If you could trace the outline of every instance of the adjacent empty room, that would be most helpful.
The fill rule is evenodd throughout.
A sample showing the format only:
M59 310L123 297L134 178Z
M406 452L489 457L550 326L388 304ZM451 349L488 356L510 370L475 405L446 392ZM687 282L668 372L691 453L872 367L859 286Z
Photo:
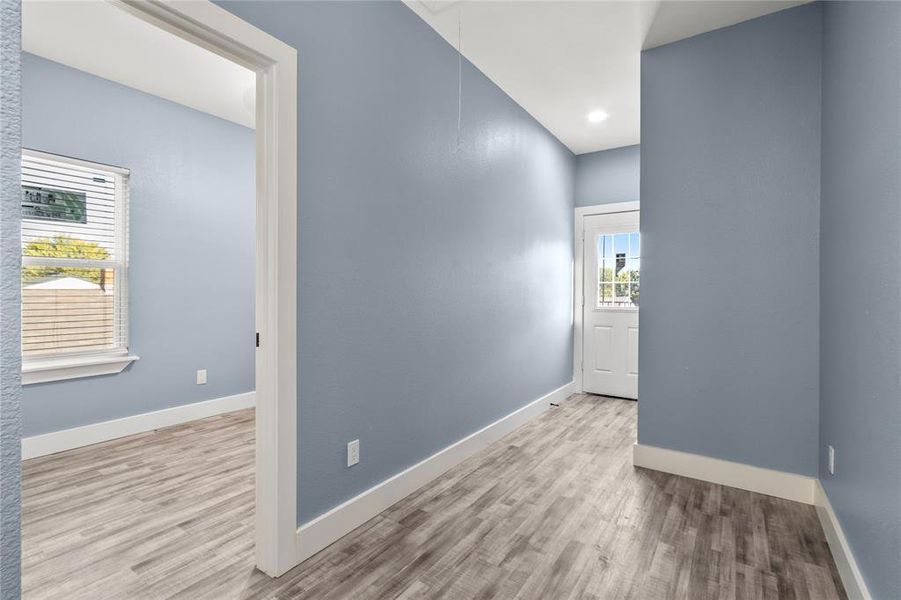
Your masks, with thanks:
M232 530L251 532L244 552L253 557L255 334L255 73L150 24L110 3L30 3L25 7L22 64L22 209L23 547L23 595L35 598L141 596L131 581L152 572L181 544L185 553L202 548L201 535L224 547ZM216 511L228 511L227 530L202 517Z

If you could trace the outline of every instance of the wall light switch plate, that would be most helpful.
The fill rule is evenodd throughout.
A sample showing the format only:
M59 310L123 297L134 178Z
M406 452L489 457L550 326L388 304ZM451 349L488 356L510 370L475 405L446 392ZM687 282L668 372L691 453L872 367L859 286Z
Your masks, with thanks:
M202 369L197 371L196 376L196 382L198 385L207 384L207 369Z
M352 441L347 444L347 466L350 467L359 463L360 459L360 443L358 439Z
M828 448L828 469L830 473L834 475L835 471L835 452L834 447L830 445Z

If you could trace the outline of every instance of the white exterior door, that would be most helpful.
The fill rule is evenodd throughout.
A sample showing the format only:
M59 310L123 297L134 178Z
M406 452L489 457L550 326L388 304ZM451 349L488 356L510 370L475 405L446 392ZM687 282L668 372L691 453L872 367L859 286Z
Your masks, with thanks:
M638 349L640 258L639 211L586 216L583 220L583 339L583 390L592 393L634 399L638 398Z

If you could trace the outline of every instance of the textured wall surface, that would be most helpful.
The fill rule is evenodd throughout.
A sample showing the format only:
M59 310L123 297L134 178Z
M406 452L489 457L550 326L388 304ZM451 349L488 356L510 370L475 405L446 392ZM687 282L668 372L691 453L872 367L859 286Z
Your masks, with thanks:
M635 145L579 155L576 158L575 185L575 206L587 206L619 202L636 201L640 199L640 145Z
M640 337L639 442L806 475L816 475L818 430L818 345L819 265L818 260L821 40L821 5L813 4L777 13L642 53L641 201L642 205L642 297Z
M25 147L130 168L130 241L129 294L130 350L141 358L120 374L25 386L23 394L24 435L34 435L254 390L254 348L255 148L253 130L32 55L22 55L23 138ZM208 385L196 385L196 369L208 369Z
M224 2L221 6L299 49L299 519L306 521L571 380L572 350L573 155L467 61L462 61L463 97L462 130L458 132L458 54L401 2ZM361 443L361 464L345 467L346 442L356 439Z
M821 202L821 342L820 388L821 392L819 475L874 598L901 598L901 363L901 3L831 2L824 5L822 198ZM829 475L826 448L830 444L836 449L836 473Z
M20 205L20 59L20 4L18 0L0 0L0 334L0 449L0 599L17 599L20 594L20 441L21 434L20 387L19 285L20 251L19 247Z

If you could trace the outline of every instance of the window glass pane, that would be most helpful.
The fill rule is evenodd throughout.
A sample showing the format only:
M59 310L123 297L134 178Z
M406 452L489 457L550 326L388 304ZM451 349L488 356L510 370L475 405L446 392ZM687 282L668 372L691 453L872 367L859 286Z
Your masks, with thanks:
M601 281L608 282L613 282L613 271L614 261L610 259L606 259L603 263L601 267Z
M613 247L613 237L608 235L604 235L604 252L603 257L610 258L614 256Z
M640 293L640 232L628 232L627 233L611 234L598 236L597 244L599 273L598 278L598 307L637 307Z
M615 286L615 300L619 305L632 303L629 299L629 282L627 274L621 274L617 279Z
M94 241L84 240L64 234L56 234L52 233L47 237L34 237L24 244L23 251L23 256L40 257L69 258L97 260L107 260L110 256L110 250Z
M631 273L640 271L640 259L634 258L630 258L626 260L625 270Z
M23 356L38 356L92 350L111 349L116 347L116 296L114 286L115 277L114 269L81 268L48 266L25 266L22 270L22 346Z
M630 282L630 287L627 300L625 300L624 305L629 306L637 306L638 302L640 277L640 259L634 258L629 258L626 262L624 273L628 278Z
M49 256L103 260L116 260L116 177L115 173L86 168L26 154L22 158L22 247L24 256Z
M614 237L614 252L617 254L628 254L628 246L629 234L623 233L621 234L616 234Z
M599 301L599 305L609 303L613 301L613 284L609 283L604 283L600 285Z
M125 275L127 268L127 173L123 169L25 150L22 155L21 183L22 319L22 353L24 358L57 356L74 353L127 349L127 303L123 300L126 287Z
M626 264L626 253L617 253L615 258L614 267L614 272L617 276L624 271Z
M629 233L629 257L640 257L640 236L639 232Z

